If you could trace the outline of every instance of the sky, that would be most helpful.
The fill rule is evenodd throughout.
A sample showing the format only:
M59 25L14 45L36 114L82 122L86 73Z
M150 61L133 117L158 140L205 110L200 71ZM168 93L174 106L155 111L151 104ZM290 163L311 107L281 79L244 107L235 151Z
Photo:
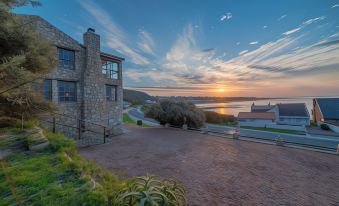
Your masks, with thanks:
M101 50L125 58L123 65L123 87L147 92L153 95L166 96L216 96L235 97L239 96L264 97L327 96L339 96L339 0L210 0L96 0L41 0L42 6L37 8L29 6L18 8L13 12L39 15L81 43L83 42L82 35L89 27L95 28L97 33L101 36Z

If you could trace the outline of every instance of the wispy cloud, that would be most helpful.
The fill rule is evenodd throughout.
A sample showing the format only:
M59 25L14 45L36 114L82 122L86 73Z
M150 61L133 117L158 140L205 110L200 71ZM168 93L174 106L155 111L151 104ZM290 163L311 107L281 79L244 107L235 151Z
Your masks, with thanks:
M103 9L93 2L89 0L79 0L78 2L101 27L102 32L106 42L106 46L119 52L120 53L130 57L132 62L136 64L149 64L148 59L137 52L130 46L128 42L127 35L119 25L115 23L108 13Z
M232 13L227 13L225 14L220 17L220 21L223 21L228 20L232 18Z
M307 21L304 21L302 25L308 25L314 23L318 21L323 20L327 17L324 16L319 16L321 17L318 17L306 20Z
M148 32L144 30L140 30L138 36L139 36L139 40L138 45L139 49L143 51L143 52L148 54L155 55L154 50L155 43L152 37Z
M239 55L242 55L248 52L250 50L244 50L240 52Z
M339 6L339 4L336 4L331 7L332 8L334 8Z
M284 32L283 35L289 35L299 31L301 28L302 27L300 27Z
M322 20L326 19L326 17L324 16L319 16L321 17L317 17L315 18L309 19L303 22L300 26L296 28L283 33L283 35L289 35L295 33L299 31L303 28L307 26Z
M253 41L248 44L253 45L259 44L258 43L258 41Z
M240 45L240 42L237 42L236 45Z
M277 19L277 21L281 21L283 19L287 17L287 15L285 14L281 16Z
M264 25L263 28L264 29L268 28L268 26L266 25Z

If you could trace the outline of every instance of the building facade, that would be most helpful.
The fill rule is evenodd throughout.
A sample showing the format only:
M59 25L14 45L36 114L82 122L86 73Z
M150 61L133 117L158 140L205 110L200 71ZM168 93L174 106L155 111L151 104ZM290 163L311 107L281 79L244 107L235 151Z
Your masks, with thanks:
M57 105L58 109L58 113L62 114L55 117L60 122L66 125L78 126L80 119L82 128L90 127L93 123L110 128L120 123L122 119L123 100L122 73L122 66L123 58L102 52L100 48L100 36L96 34L94 29L88 29L83 35L83 43L81 44L39 16L23 15L23 19L33 23L41 35L46 38L55 46L58 62L58 66L46 78L43 83L43 95Z
M317 98L313 99L313 118L316 123L320 126L322 124L327 124L332 131L339 133L339 98Z

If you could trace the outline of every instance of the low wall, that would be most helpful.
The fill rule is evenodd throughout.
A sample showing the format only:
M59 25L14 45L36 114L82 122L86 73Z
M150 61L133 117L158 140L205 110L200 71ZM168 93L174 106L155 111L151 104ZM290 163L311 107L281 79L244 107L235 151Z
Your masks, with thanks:
M339 126L333 125L328 123L324 123L328 125L330 129L334 132L339 133Z
M241 126L245 126L260 127L272 128L279 129L293 130L302 131L306 131L306 128L303 126L299 126L285 125L281 125L272 123L270 124L262 122L239 122L240 127Z
M267 126L270 128L283 129L292 130L305 131L306 133L306 129L305 126L299 126L285 125L274 124Z

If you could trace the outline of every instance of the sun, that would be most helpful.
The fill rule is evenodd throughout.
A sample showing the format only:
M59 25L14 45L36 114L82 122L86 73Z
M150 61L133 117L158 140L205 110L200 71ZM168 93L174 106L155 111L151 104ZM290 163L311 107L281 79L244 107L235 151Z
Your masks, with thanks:
M220 88L219 90L218 88L218 92L222 93L222 92L226 91L222 88Z

